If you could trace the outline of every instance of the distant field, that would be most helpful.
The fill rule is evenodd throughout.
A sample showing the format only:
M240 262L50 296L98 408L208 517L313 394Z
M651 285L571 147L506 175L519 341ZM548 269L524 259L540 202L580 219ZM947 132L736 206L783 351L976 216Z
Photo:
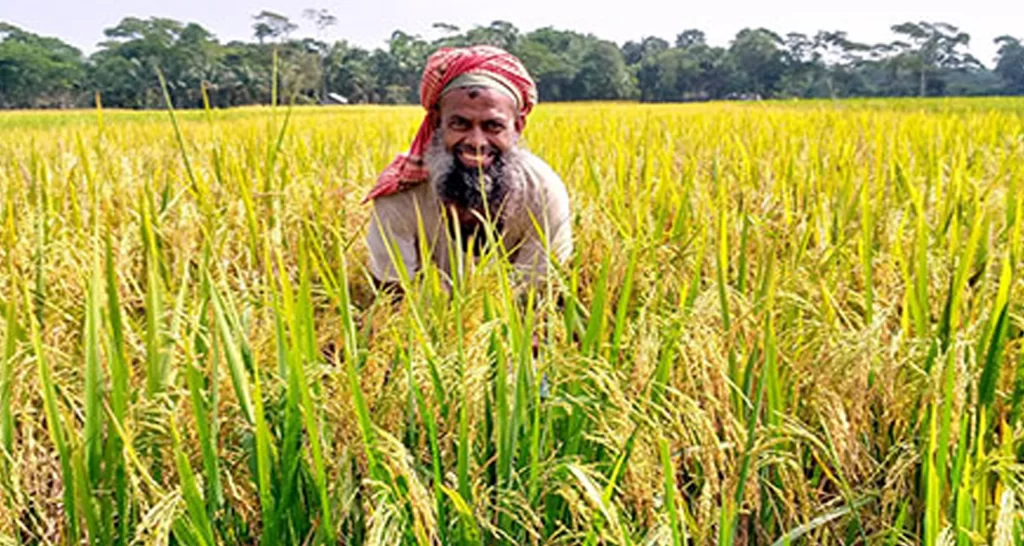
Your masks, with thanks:
M0 114L0 544L122 544L1023 544L1024 520L1024 98L683 104L544 104L528 121L525 143L564 177L573 203L576 254L533 305L521 305L496 250L444 297L436 270L427 269L395 309L375 298L366 274L363 240L370 208L360 203L379 170L410 142L422 111L412 107L257 108L176 113L180 139L167 112L16 112ZM538 359L531 355L532 331L544 338Z

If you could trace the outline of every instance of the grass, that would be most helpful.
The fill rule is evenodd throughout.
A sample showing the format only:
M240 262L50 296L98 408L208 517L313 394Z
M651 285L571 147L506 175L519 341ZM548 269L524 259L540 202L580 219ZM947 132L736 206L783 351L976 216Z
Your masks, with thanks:
M371 209L359 204L377 172L410 141L421 113L413 107L261 108L167 114L110 111L0 114L0 543L5 544L732 544L1024 544L1024 276L1024 103L1019 98L639 106L627 104L543 105L531 119L525 142L564 177L572 198L576 253L539 292L524 295L515 288L498 247L476 264L455 254L463 273L445 294L438 270L403 280L408 296L396 306L375 295L368 280L362 241Z

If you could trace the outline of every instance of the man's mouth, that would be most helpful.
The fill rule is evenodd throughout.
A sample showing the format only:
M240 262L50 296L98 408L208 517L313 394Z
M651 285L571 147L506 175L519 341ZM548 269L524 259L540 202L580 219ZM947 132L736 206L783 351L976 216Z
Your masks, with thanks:
M479 150L468 147L459 147L456 151L456 156L464 166L472 168L481 168L486 169L492 164L496 156L494 149L486 148Z

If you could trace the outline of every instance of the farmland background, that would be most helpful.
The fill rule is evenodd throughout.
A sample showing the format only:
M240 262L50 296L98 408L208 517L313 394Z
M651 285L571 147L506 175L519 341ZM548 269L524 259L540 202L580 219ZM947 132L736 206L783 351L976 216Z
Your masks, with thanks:
M1021 543L1024 369L1021 207L1024 194L1024 103L1020 98L679 105L587 104L542 105L530 121L524 142L564 177L572 199L576 255L533 300L513 292L498 254L467 270L450 297L440 291L437 270L410 281L408 298L394 307L375 297L366 278L362 241L370 208L360 203L378 170L409 142L422 113L402 107L260 108L185 113L97 111L0 115L0 543L64 543L403 543L920 544ZM542 338L536 358L530 349L533 331Z

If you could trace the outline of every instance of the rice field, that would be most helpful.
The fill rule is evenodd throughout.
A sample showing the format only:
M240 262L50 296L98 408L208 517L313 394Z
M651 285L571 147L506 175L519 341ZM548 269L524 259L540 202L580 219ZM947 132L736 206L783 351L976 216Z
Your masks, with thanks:
M1024 98L670 105L602 104L541 105L528 124L524 143L563 176L573 202L574 257L536 294L514 291L498 247L466 269L447 295L434 268L406 282L407 296L397 304L375 295L365 267L364 237L371 208L360 203L379 170L409 143L422 114L415 107L259 108L202 112L20 112L0 114L0 544L587 544L886 544L1024 544Z

